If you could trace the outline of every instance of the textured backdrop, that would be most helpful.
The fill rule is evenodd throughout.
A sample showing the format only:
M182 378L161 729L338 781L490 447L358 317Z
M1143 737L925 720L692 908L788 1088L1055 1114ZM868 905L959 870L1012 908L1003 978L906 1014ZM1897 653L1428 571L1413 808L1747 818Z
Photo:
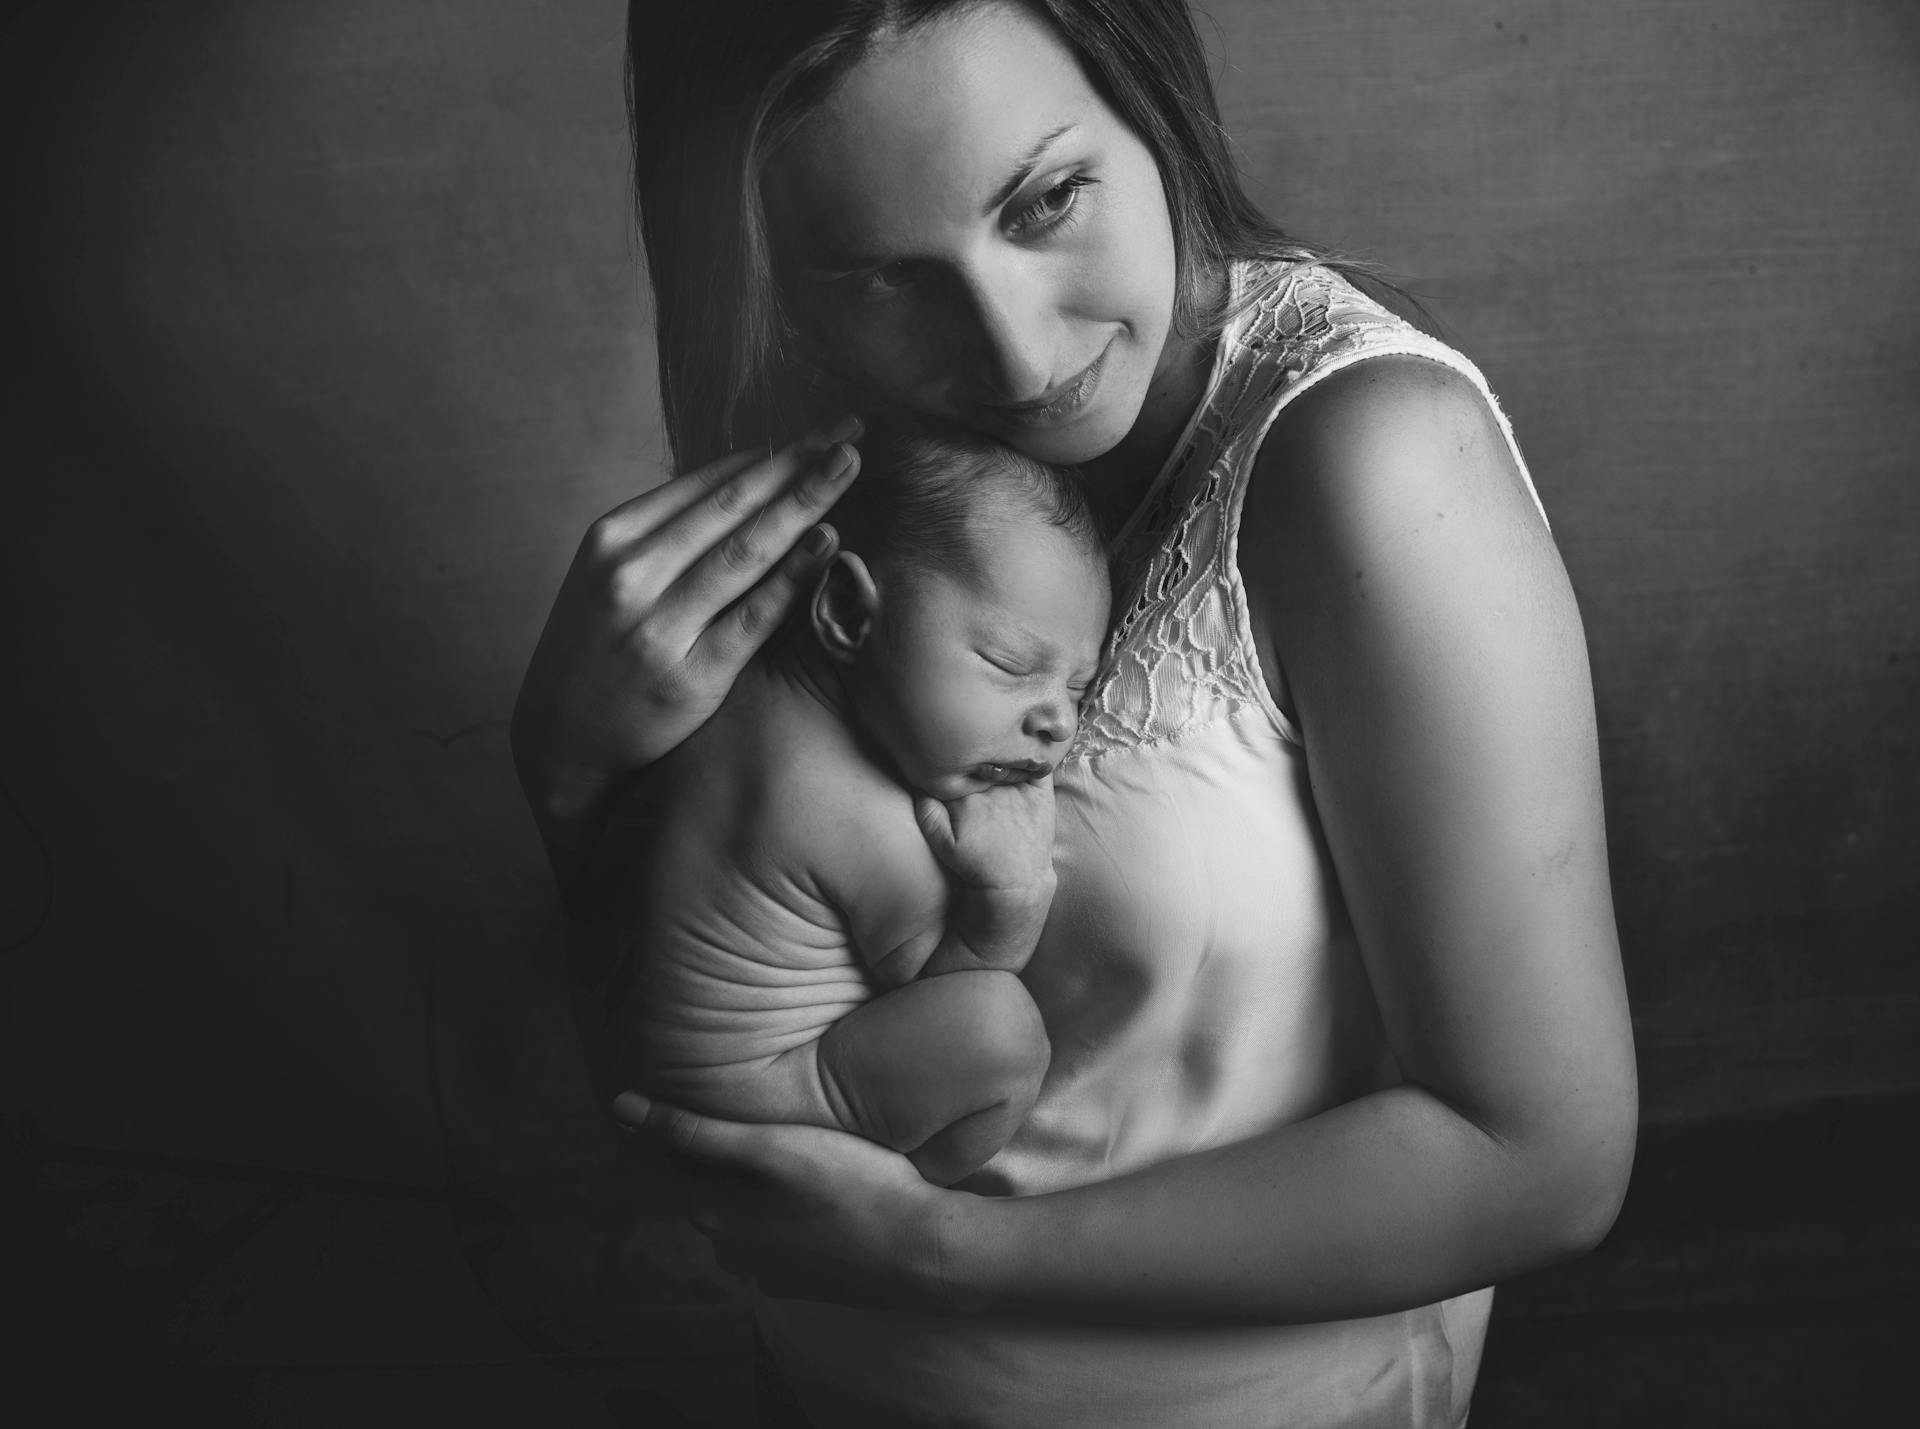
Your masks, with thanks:
M599 1134L563 1012L553 900L508 764L503 724L547 603L585 523L660 473L651 343L629 223L616 4L249 0L245 5L46 7L8 21L8 307L0 690L0 1049L5 1101L57 1140L419 1182L532 1172L591 1155ZM1223 100L1257 194L1285 225L1385 262L1483 365L1514 418L1582 600L1595 662L1616 881L1650 1119L1671 1121L1836 1095L1920 1089L1913 930L1920 913L1920 336L1920 8L1902 0L1456 3L1212 0Z

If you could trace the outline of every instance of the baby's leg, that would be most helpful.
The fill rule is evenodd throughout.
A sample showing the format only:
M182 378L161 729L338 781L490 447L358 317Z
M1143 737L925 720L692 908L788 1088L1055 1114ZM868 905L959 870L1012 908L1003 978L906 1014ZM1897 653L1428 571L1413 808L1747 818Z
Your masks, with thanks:
M835 1023L819 1043L819 1068L829 1102L844 1127L907 1154L927 1181L948 1186L985 1163L1015 1133L1032 1107L1051 1054L1039 1012L1016 975L998 971L962 971L922 979L877 996Z

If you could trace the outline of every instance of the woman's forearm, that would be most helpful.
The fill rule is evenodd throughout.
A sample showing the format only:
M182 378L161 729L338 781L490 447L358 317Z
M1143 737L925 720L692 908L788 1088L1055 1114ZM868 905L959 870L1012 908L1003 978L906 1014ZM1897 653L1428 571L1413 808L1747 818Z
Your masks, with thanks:
M1565 1135L1530 1143L1500 1140L1419 1087L1407 1085L1385 1090L1249 1140L1178 1158L1111 1180L1036 1197L956 1200L941 1233L941 1271L951 1302L963 1311L1126 1322L1294 1322L1352 1318L1405 1309L1483 1286L1591 1248L1610 1226L1623 1194L1633 1147Z

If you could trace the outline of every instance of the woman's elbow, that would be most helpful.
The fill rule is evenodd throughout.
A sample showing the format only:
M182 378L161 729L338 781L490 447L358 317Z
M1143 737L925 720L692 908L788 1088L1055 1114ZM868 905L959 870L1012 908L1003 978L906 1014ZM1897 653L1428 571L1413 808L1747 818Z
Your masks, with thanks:
M1632 1163L1633 1148L1630 1137L1624 1149L1613 1153L1575 1188L1564 1196L1553 1260L1569 1259L1585 1255L1596 1249L1612 1229L1623 1205Z
M1540 1234L1543 1264L1585 1255L1595 1249L1612 1229L1626 1196L1634 1160L1638 1114L1637 1083L1631 1070L1583 1098L1580 1113L1567 1119L1537 1143L1533 1153L1536 1221Z

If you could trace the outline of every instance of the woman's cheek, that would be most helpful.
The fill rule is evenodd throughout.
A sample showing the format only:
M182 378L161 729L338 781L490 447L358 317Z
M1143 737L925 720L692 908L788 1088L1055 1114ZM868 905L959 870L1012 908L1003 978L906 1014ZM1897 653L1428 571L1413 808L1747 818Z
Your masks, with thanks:
M915 318L914 305L906 300L885 304L887 310L843 319L830 327L830 336L850 371L864 387L891 401L926 412L944 385L946 365L937 327L929 314Z
M1155 342L1170 328L1176 285L1176 261L1171 224L1158 171L1145 154L1122 175L1117 175L1098 222L1090 226L1091 243L1084 268L1089 283L1100 289L1096 301L1106 308L1108 317L1125 320L1138 338Z
M1176 288L1176 261L1170 235L1161 243L1143 237L1117 245L1110 270L1112 283L1121 290L1116 299L1125 306L1136 337L1157 346L1171 328Z

